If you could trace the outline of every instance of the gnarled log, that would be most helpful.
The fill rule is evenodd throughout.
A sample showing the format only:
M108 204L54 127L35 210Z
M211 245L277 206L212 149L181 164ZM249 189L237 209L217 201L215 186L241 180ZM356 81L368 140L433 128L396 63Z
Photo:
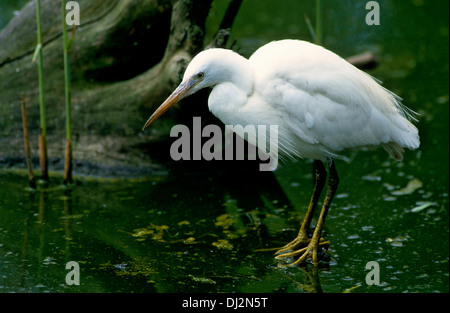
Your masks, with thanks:
M181 109L170 112L148 132L142 134L141 129L147 118L180 81L186 66L193 56L204 48L205 23L212 0L79 0L81 24L76 30L73 44L70 51L72 90L72 126L74 160L86 160L108 164L152 164L151 160L138 147L147 142L156 142L167 135L169 128L184 115ZM31 1L0 33L0 146L0 157L23 155L21 124L20 94L25 94L28 105L28 118L32 151L36 156L39 123L37 65L31 62L36 43L35 1ZM47 138L50 158L62 158L64 153L65 118L61 13L59 0L42 0L45 101L47 109ZM195 106L198 112L207 111L207 106Z

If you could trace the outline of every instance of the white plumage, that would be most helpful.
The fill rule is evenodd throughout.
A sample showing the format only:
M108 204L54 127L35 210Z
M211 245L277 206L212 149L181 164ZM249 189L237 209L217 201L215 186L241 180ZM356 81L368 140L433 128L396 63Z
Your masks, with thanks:
M418 129L409 121L415 121L415 113L402 105L400 98L380 85L374 78L355 67L334 53L322 47L304 41L294 40L283 40L269 43L260 48L248 59L230 50L224 49L208 49L195 56L187 68L181 84L172 94L154 113L145 124L144 129L172 105L184 97L192 94L205 87L213 87L208 102L210 111L227 125L278 125L278 146L282 152L293 157L309 158L322 161L329 160L330 174L328 186L330 194L325 200L321 215L321 226L317 227L312 239L308 239L303 225L297 238L278 252L291 256L303 253L300 262L311 255L315 264L317 257L321 228L338 183L338 177L332 159L339 157L343 150L364 147L381 146L395 159L399 160L403 159L403 148L416 149L419 145ZM316 202L312 200L322 191L323 185L318 184L316 177L316 185L310 206L313 213ZM315 162L317 177L322 177L324 171L322 162ZM307 217L304 224L308 227L311 219ZM302 248L292 253L284 253L297 248Z
M303 155L304 157L322 159L320 155L331 157L346 148L381 145L396 159L402 159L402 147L414 149L419 146L418 130L407 119L413 117L413 113L402 106L399 98L378 84L373 78L330 51L316 45L303 41L285 40L268 44L257 50L249 60L255 72L255 91L272 107L280 111L288 129L295 133L303 141L313 145L317 148L313 155Z
M284 40L272 42L258 49L248 60L233 51L225 49L209 49L198 54L189 65L184 76L182 85L192 84L183 94L179 94L178 100L205 87L213 87L208 103L211 112L228 125L259 125L266 124L278 125L281 151L293 156L323 160L329 157L339 157L339 153L344 149L371 146L381 146L395 159L402 160L403 147L414 149L419 146L418 129L408 120L414 120L415 113L403 106L398 97L383 87L373 78L330 51L308 42L296 40Z

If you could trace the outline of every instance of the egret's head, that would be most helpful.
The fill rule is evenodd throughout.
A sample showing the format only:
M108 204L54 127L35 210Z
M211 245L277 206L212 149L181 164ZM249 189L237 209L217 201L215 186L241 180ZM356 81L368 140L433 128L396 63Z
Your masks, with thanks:
M143 130L172 106L184 98L195 93L204 88L213 86L227 80L230 75L230 69L228 59L234 55L239 55L232 51L224 49L209 49L201 52L192 59L185 72L181 83L173 92L153 114L147 121L143 128Z

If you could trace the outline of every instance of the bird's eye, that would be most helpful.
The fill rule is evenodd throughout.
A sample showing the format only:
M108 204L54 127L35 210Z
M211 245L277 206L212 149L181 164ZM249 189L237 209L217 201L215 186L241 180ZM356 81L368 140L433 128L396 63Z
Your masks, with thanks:
M205 73L201 72L197 74L196 77L198 79L203 79L204 78L204 74Z

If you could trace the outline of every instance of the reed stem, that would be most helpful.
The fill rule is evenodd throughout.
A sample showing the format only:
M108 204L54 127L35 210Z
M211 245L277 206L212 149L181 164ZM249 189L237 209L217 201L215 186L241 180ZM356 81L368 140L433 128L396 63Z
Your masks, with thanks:
M72 156L71 133L71 102L70 79L70 66L68 50L69 50L69 42L67 33L66 14L66 1L61 1L62 11L63 42L64 67L65 89L65 99L66 121L66 148L65 155L64 178L64 184L72 183Z
M316 0L316 16L315 21L316 19L315 32L315 39L317 45L322 45L322 1L320 0Z
M47 147L46 142L46 111L44 99L44 73L43 56L42 41L41 18L41 7L40 0L36 0L36 5L37 34L37 44L34 57L38 56L38 71L39 93L40 117L40 131L39 140L40 162L42 174L42 180L49 181L48 172Z
M32 168L31 158L31 154L29 138L28 127L27 119L26 104L26 100L24 95L22 93L21 98L21 104L22 118L23 130L24 140L25 152L28 170L29 178L29 186L34 189L36 188L36 184Z

